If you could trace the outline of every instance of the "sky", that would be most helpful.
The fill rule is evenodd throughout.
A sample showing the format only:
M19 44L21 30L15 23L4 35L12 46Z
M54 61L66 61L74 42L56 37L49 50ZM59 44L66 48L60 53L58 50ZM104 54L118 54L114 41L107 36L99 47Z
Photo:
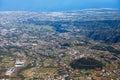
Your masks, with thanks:
M120 9L120 0L0 0L0 11L31 11L44 12L63 11L68 11L79 10L83 9L96 8L116 8Z

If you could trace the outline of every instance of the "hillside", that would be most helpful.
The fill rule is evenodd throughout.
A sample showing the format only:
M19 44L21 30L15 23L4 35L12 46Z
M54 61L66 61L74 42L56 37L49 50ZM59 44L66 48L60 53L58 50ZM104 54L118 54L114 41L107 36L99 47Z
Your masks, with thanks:
M1 27L5 27L9 28L13 26L21 27L28 24L39 25L44 25L53 26L56 31L61 32L69 32L77 34L83 35L89 38L96 40L101 40L108 43L115 43L120 42L120 10L114 9L104 8L100 8L102 9L89 9L77 11L65 12L14 12L16 11L10 12L8 11L4 12L0 12L0 25Z

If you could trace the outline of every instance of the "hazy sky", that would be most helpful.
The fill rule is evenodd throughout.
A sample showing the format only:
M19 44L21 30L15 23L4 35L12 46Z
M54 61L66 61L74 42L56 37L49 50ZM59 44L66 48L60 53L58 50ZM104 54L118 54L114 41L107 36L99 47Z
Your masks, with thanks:
M53 11L65 11L78 10L92 8L119 8L120 10L120 0L0 0L0 11L48 11L46 12Z

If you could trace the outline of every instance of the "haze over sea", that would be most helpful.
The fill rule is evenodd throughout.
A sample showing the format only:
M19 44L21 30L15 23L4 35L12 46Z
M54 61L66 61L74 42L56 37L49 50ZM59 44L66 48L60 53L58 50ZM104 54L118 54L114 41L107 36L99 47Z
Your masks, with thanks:
M56 11L54 12L64 11L68 11L79 10L83 9L96 8L116 8L120 9L120 0L0 0L0 11L29 11L44 12L51 12Z

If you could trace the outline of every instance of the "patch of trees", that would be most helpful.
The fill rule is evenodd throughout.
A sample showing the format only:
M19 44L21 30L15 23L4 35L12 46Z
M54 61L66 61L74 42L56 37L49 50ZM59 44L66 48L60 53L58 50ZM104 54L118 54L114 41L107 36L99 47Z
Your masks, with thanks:
M107 51L108 51L112 53L120 54L120 50L118 50L111 46L106 46L96 45L91 48L92 49L100 50Z
M101 62L93 58L84 58L86 57L75 60L70 63L70 66L75 69L88 69L86 70L90 69L94 69L98 68L102 69L103 65Z

